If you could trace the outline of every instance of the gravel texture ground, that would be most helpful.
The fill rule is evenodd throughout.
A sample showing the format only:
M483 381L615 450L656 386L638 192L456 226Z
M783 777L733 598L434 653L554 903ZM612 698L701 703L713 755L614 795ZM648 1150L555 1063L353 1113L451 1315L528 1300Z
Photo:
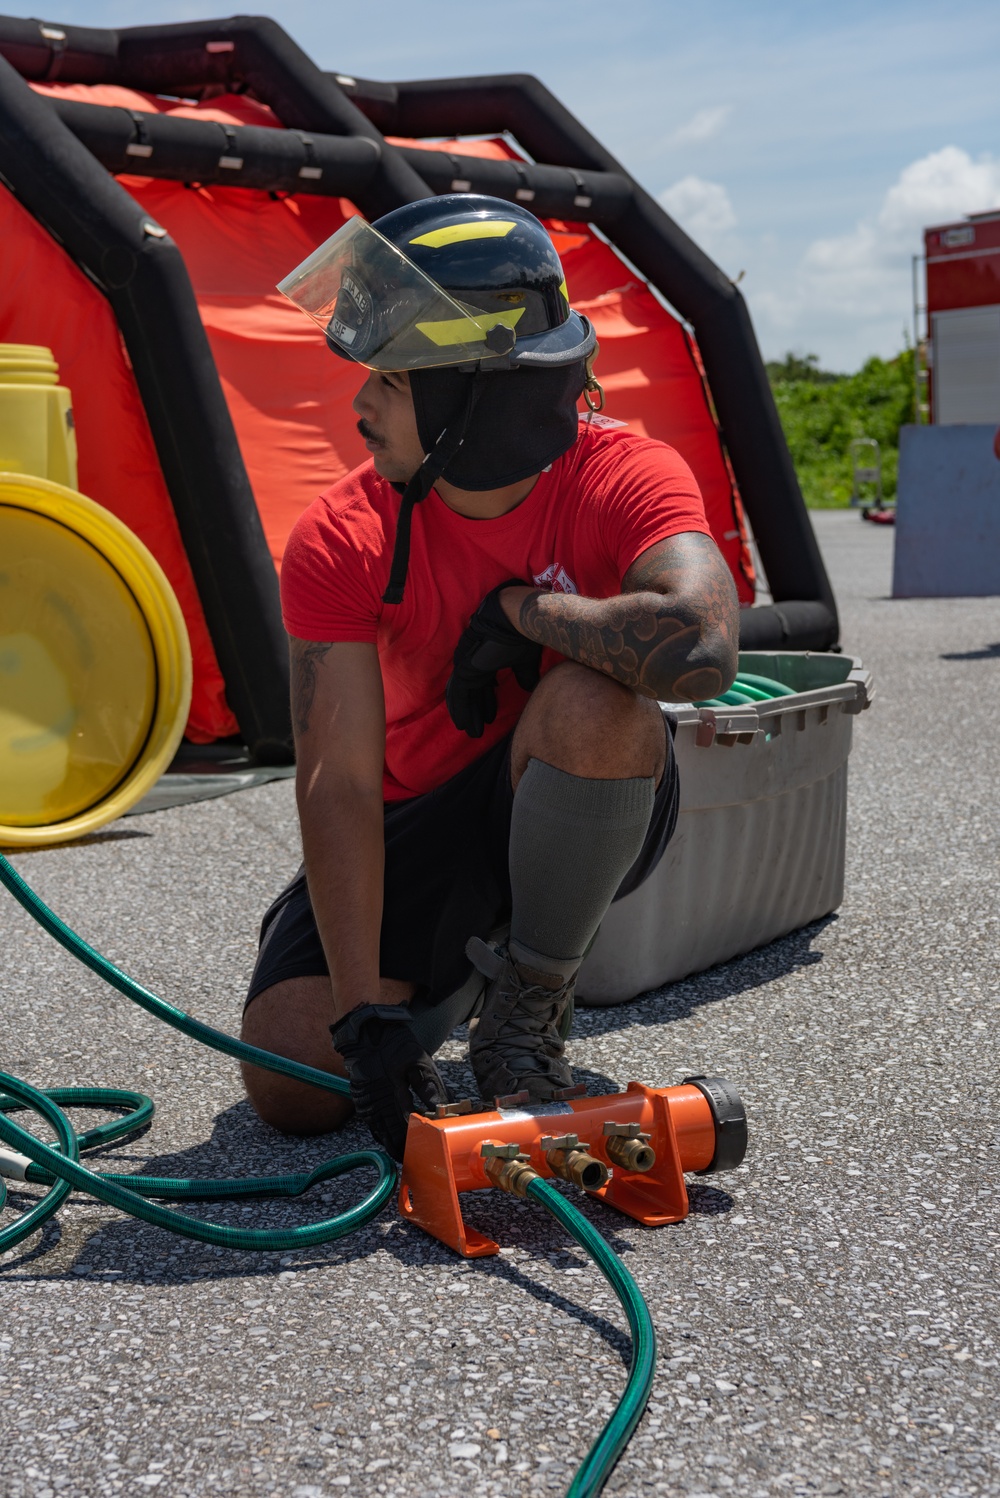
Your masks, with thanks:
M836 917L621 1009L579 1016L573 1058L589 1077L669 1083L694 1070L723 1073L744 1093L753 1132L745 1166L691 1186L692 1215L676 1227L649 1231L593 1203L586 1210L633 1272L652 1306L662 1354L651 1406L607 1491L619 1494L862 1494L938 1498L1000 1493L996 1055L998 808L994 749L1000 694L1000 611L997 600L889 601L892 535L844 513L818 513L815 523L841 600L844 646L876 671L878 699L858 721L852 756L846 901ZM629 1348L619 1307L595 1270L539 1209L492 1194L471 1199L467 1218L505 1244L500 1258L467 1263L388 1212L361 1234L314 1252L245 1256L198 1246L74 1197L49 1227L0 1263L0 1489L9 1498L140 1493L475 1498L561 1493L622 1386ZM201 804L133 818L75 846L17 856L16 865L64 919L141 981L208 1022L235 1031L261 910L299 858L292 785L280 782ZM361 1130L308 1143L282 1137L254 1119L230 1063L156 1024L77 966L4 895L0 903L4 1066L37 1085L119 1085L152 1092L161 1111L145 1139L110 1151L122 1168L203 1177L299 1168L362 1142ZM286 1224L351 1197L337 1182L312 1201L197 1209L225 1222ZM445 1070L468 1087L458 1039L445 1050Z

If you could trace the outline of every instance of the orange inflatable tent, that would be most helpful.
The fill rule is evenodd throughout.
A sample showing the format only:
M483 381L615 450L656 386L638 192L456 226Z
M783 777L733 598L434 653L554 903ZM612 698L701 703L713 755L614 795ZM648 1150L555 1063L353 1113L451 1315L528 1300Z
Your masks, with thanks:
M0 78L0 166L9 181L3 150L16 132L51 156L50 132L59 131L108 185L91 178L97 248L71 246L44 191L0 189L0 340L50 346L74 398L81 490L120 517L151 548L176 590L189 629L196 672L187 737L199 744L238 733L264 757L281 757L288 740L275 591L260 568L267 554L277 570L293 520L322 489L367 458L350 405L362 373L329 355L322 338L275 289L275 283L362 207L338 194L243 185L250 151L305 150L295 185L312 187L325 168L310 165L329 139L289 128L256 90L201 87L202 97L180 97L183 68L162 45L154 53L162 76L177 77L174 96L129 82L32 79L34 55L0 31L0 49L30 82ZM597 368L612 416L677 447L699 478L711 526L747 607L756 592L741 500L701 359L692 331L586 214L544 214L544 185L537 202L564 262L572 302L594 322L601 347ZM443 159L487 178L475 189L497 192L496 181L524 182L531 168L504 138L434 143L390 135L378 139L407 164L425 191L441 190L426 173ZM195 331L139 305L136 269L167 245L182 259L174 291L186 272L201 325ZM213 431L202 432L211 395L159 394L184 383L182 333L190 346L203 332L215 370L200 372L205 391L214 376L226 405L212 407ZM225 482L238 462L243 497L210 535L204 514L213 502L210 469L217 463ZM152 31L196 39L241 24L229 22L95 34L114 38L115 67L102 63L104 74L127 73L124 38ZM213 180L191 160L170 170L162 161L167 130L191 156L211 136L223 149ZM244 553L258 570L242 595L265 600L238 620L225 594ZM371 218L406 195L398 184L353 194ZM138 247L101 243L99 214L120 216ZM576 184L559 202L589 206L600 185L563 170ZM237 56L241 42L220 37L211 64ZM83 55L75 70L93 79L94 61ZM268 631L266 652L249 638L254 628ZM517 187L506 195L531 201L537 190ZM348 140L360 162L366 137ZM602 191L621 193L608 172Z

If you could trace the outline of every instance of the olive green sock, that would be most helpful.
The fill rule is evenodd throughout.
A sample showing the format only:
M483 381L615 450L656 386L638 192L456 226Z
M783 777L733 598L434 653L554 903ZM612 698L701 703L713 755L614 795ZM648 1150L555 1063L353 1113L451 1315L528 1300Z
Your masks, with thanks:
M607 780L578 777L536 759L530 760L514 795L509 848L512 912L509 952L515 963L568 977L575 972L624 877L639 855L652 815L655 791L654 777Z

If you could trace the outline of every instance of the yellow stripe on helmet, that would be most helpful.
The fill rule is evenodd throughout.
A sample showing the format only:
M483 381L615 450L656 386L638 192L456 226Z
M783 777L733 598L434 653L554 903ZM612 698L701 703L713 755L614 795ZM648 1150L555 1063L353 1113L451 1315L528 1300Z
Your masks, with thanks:
M506 237L516 226L515 221L492 220L471 220L430 231L409 241L410 244L435 248L471 240Z
M525 311L523 307L490 314L482 314L476 318L469 317L417 323L416 328L438 347L458 346L484 341L488 332L498 324L513 329Z

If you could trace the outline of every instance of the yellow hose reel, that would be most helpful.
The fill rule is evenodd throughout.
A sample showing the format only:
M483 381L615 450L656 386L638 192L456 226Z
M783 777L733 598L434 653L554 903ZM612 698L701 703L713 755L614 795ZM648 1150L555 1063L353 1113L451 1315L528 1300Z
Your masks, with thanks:
M40 846L68 841L91 832L124 813L152 787L172 759L185 729L191 693L191 655L185 623L171 585L147 548L107 510L64 485L19 473L0 473L0 847Z

